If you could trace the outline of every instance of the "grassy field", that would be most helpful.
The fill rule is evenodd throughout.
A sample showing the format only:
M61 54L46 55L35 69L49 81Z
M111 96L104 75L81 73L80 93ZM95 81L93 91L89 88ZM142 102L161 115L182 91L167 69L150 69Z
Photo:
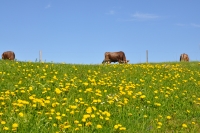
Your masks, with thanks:
M130 133L163 132L161 133L184 132L195 133L200 132L200 63L196 62L187 62L138 64L85 65L26 62L0 61L0 132L41 133L61 133L65 132L90 133L112 133L125 132Z

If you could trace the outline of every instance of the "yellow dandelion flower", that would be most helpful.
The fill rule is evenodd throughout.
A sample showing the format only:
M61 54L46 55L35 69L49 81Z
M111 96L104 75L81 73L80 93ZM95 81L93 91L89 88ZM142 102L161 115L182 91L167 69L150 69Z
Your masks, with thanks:
M17 128L18 126L17 122L16 124L15 122L12 126L12 128Z
M128 113L128 116L132 116L132 113Z
M162 105L159 103L154 103L154 105L158 106L158 107Z
M75 105L71 105L70 108L72 109L76 109L78 107Z
M78 124L79 127L82 127L82 124Z
M145 118L147 118L147 115L142 116Z
M55 127L57 127L57 124L55 123L52 125Z
M35 108L35 107L38 105L34 104L31 106Z
M157 123L159 124L157 125L162 126L162 123L160 122Z
M95 127L98 129L101 129L102 127L103 126L99 124Z
M73 115L74 114L74 110L70 111L70 114Z
M82 84L86 85L84 86L87 86L89 84L86 82Z
M118 129L119 127L120 126L116 125L115 124L114 129Z
M80 122L77 120L75 120L74 123L77 124Z
M109 117L107 117L104 119L108 121L109 119Z
M187 128L187 125L186 124L182 124L183 129L184 128Z
M124 127L120 127L119 130L126 130L126 128Z
M64 128L67 129L71 127L71 125L65 125Z
M57 121L58 120L61 120L61 116L56 116Z
M133 99L136 99L136 96L132 96Z
M9 128L7 127L3 127L3 130L9 130Z
M91 114L91 118L95 118L95 114Z
M60 94L62 91L58 88L55 89L56 94Z
M143 99L147 96L144 95L141 95L140 98Z
M87 122L86 125L87 126L91 126L93 124L91 122Z
M96 107L92 106L92 108L95 112L97 110Z
M7 123L5 121L1 121L2 126L3 125Z
M161 126L157 126L158 129L162 127Z
M88 107L86 110L86 111L88 114L92 113L92 107Z
M21 111L19 114L20 117L23 117L24 115Z
M171 116L169 116L165 117L169 120L171 119Z
M84 118L83 117L82 122L86 122L86 119Z

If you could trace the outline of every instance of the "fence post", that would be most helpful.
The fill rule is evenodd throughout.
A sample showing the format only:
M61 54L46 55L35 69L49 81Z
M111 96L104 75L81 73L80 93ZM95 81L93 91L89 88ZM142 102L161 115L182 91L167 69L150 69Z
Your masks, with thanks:
M42 51L40 49L39 54L39 62L42 62Z
M148 63L148 50L146 50L146 63Z

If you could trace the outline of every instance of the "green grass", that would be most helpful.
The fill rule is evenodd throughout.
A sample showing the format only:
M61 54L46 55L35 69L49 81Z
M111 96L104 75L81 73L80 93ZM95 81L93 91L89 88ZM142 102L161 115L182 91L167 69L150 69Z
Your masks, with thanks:
M40 133L73 132L83 133L90 132L100 132L104 133L113 132L141 133L158 132L165 132L169 133L176 132L200 132L200 63L196 62L171 62L143 64L131 64L91 65L61 64L29 62L17 62L0 60L0 132Z

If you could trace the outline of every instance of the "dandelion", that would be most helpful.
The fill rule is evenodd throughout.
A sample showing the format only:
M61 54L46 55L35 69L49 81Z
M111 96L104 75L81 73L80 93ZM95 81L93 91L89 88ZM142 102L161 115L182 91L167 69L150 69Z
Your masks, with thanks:
M104 119L108 121L109 119L109 117L107 117Z
M16 124L15 122L12 126L13 128L17 128L18 126L17 122Z
M9 128L7 127L3 127L3 130L9 130Z
M95 118L95 114L91 114L91 118Z
M88 83L86 82L82 84L86 85L84 86L88 86Z
M152 102L148 101L146 102L149 104Z
M147 115L142 116L145 118L147 118Z
M63 127L66 129L72 127L70 126L72 125L67 125Z
M77 120L75 120L74 123L77 124L80 122Z
M60 89L56 88L55 90L56 94L60 94L62 91Z
M84 125L89 126L93 125L92 124L91 122L88 122Z
M19 114L20 117L23 117L24 115L21 111Z
M86 122L86 119L84 118L83 117L82 122Z
M197 123L193 122L191 123L194 125Z
M55 123L52 125L55 127L57 127L57 124Z
M92 113L92 107L88 107L86 110L86 111L88 114Z
M101 129L102 127L103 126L99 124L95 127L98 129Z
M119 130L126 130L126 128L124 127L120 127Z
M158 99L158 96L155 96L155 99Z
M159 103L154 103L154 105L159 107L160 106L162 105Z
M5 121L1 121L2 126L3 125L7 123Z
M157 123L159 124L157 125L162 126L162 123L160 122Z
M171 119L171 116L169 116L165 117L169 120Z
M71 115L75 115L73 114L75 113L73 109L70 113Z
M183 129L184 128L187 128L187 125L186 124L182 124Z
M34 108L38 106L35 104L33 104L32 107L34 107Z
M143 99L147 96L144 95L141 95L140 98Z
M79 127L82 127L82 124L78 124Z
M120 126L116 125L115 124L114 129L118 129L119 127Z
M56 116L57 121L58 120L61 120L61 116Z

